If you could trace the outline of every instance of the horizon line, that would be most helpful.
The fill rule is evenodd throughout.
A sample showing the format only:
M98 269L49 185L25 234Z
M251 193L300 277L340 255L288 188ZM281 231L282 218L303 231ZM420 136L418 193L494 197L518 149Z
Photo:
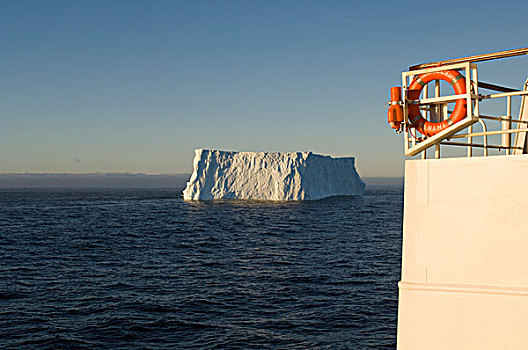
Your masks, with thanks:
M191 175L192 172L187 173L181 172L183 173L150 173L136 172L138 173L130 172L92 172L86 173L52 172L33 173L29 172L8 172L4 173L0 172L0 176L7 175L66 175L70 176L71 175L128 175L128 176L132 175L155 176L166 176L187 175ZM362 176L362 178L402 178L405 176Z

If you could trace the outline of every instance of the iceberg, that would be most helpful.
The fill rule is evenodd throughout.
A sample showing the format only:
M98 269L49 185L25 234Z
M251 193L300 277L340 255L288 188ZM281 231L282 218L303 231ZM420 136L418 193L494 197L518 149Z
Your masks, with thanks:
M196 149L193 164L194 171L183 193L184 200L242 199L263 200L316 200L332 196L355 195L364 195L365 184L355 170L355 157L332 158L328 156L318 155L311 152L283 153L259 152L235 152L215 150Z

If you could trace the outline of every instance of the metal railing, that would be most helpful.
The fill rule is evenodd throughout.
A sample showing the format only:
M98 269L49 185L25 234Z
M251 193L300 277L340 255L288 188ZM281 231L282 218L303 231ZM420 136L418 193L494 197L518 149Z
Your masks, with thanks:
M473 156L473 148L483 148L483 156L489 156L489 150L504 151L506 155L527 153L528 109L528 78L520 91L515 89L478 81L478 66L473 62L508 57L524 54L528 54L528 48L526 48L439 62L411 67L409 71L402 73L402 87L404 92L403 103L404 120L403 124L405 151L405 156L413 156L421 153L424 159L429 148L434 147L434 158L440 158L440 145L467 147L467 157ZM446 70L457 70L465 75L466 83L466 93L454 95L440 96L440 81L434 81L434 97L428 97L428 84L424 85L420 99L416 100L409 100L407 94L409 85L415 77L425 73L439 72ZM419 104L421 112L426 114L425 118L433 122L440 122L449 118L448 104L465 98L467 107L467 114L465 118L430 137L421 136L409 120L408 115L408 107L412 104ZM497 99L506 98L506 111L502 115L494 116L480 114L480 102ZM518 118L512 118L512 103L513 98L520 98L520 110ZM479 94L479 88L493 91L498 93L486 94ZM479 125L483 131L474 131L474 124ZM489 139L502 134L499 142ZM516 136L512 143L512 135Z

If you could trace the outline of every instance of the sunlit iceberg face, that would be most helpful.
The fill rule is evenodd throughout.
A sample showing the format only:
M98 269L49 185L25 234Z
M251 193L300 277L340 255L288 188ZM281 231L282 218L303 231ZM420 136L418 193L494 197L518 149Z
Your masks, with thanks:
M194 171L183 194L185 200L240 199L271 200L315 200L332 196L355 195L363 195L365 186L355 168L355 161L354 157L335 158L314 154L310 152L284 153L242 152L234 152L197 149L193 163Z

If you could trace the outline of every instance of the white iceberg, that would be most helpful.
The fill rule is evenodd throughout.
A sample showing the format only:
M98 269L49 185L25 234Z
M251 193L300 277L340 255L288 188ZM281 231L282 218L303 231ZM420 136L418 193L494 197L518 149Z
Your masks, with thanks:
M331 196L354 195L363 195L365 186L355 169L355 157L334 158L315 154L311 152L285 153L251 152L231 152L225 151L196 149L193 165L194 171L182 196L186 200L239 199L270 200L316 200Z

